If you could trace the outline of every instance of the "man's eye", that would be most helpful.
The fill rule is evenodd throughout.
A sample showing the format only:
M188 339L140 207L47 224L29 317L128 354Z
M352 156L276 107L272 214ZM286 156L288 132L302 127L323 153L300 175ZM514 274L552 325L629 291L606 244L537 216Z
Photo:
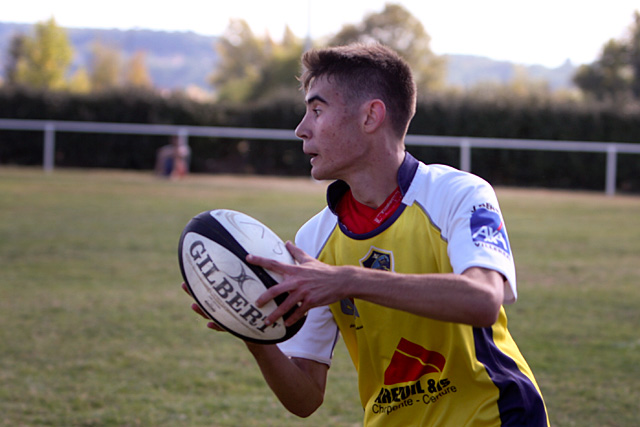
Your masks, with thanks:
M318 116L320 114L321 110L319 108L315 108L312 110L315 115Z

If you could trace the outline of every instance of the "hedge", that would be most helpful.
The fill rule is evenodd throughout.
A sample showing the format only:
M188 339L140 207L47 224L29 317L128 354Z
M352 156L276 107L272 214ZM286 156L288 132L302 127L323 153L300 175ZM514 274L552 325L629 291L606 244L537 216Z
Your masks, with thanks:
M420 103L409 130L413 134L503 138L640 143L640 109L618 109L613 106L515 99L483 101L460 95L451 97L439 96ZM277 98L257 104L239 106L197 102L178 94L163 96L153 92L120 90L101 94L77 95L4 88L0 92L0 118L63 120L109 122L294 129L304 113L302 98ZM472 153L472 171L496 185L529 186L602 190L604 184L605 154L474 149ZM190 137L189 142L193 152L192 171L198 173L242 173L284 175L309 175L309 166L299 144L291 141L243 141ZM56 133L56 167L73 167L119 168L149 170L153 168L156 150L169 141L166 136ZM0 131L0 164L42 165L42 134L38 132ZM618 189L640 193L640 156L618 154ZM458 165L458 149L437 147L408 147L409 151L425 162Z

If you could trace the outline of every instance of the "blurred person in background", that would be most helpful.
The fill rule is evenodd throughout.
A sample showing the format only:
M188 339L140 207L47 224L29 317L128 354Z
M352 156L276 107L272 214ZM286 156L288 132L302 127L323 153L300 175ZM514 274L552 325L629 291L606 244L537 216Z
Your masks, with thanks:
M190 148L185 138L181 138L178 134L171 137L171 143L163 146L157 150L156 158L155 171L157 176L175 179L182 178L188 174L191 154Z

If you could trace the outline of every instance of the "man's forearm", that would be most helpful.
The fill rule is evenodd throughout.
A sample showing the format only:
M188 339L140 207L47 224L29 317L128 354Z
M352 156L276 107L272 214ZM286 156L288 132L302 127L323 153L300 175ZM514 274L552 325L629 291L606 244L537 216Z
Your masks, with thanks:
M477 268L473 268L462 274L441 274L417 275L397 274L354 267L350 271L353 276L350 281L350 294L357 298L438 320L469 324L476 326L490 326L495 322L502 302L504 285L502 276L494 271Z
M284 355L277 346L255 344L247 342L247 347L254 357L268 385L284 406L292 413L301 417L306 417L312 414L323 402L328 366L310 360L300 359L291 359Z

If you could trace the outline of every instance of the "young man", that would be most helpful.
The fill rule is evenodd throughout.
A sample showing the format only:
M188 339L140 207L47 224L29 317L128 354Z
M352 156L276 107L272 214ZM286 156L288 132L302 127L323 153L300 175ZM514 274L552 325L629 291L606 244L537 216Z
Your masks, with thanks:
M307 322L296 336L276 347L247 343L266 380L286 408L300 416L308 416L322 403L328 369L339 330L358 372L360 394L366 426L438 425L443 426L548 426L548 419L541 394L529 367L509 334L503 304L516 301L516 279L511 250L495 193L489 184L477 177L442 165L425 165L405 152L404 138L416 104L415 87L409 66L394 52L380 45L352 45L311 51L303 55L302 85L306 96L307 112L296 130L311 161L313 178L337 180L328 187L328 206L300 229L295 242L286 245L299 264L293 266L250 255L247 261L283 274L285 279L259 297L260 305L286 291L289 298L267 319L273 322L295 305L300 306L287 322L291 324L308 311Z

